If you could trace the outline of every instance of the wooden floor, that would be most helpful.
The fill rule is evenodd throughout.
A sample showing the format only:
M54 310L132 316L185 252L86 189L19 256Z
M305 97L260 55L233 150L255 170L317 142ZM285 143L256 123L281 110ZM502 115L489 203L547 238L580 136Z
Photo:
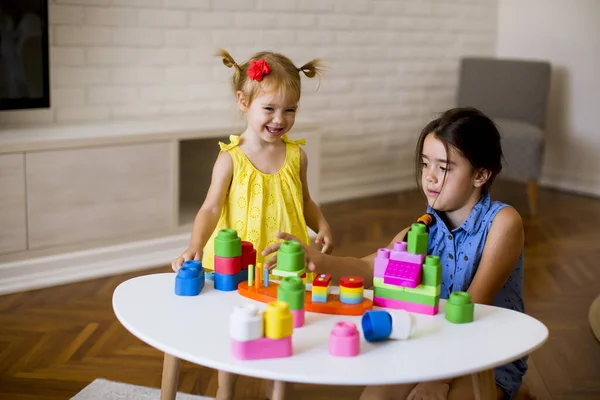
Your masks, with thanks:
M0 297L0 399L21 400L49 400L68 399L98 377L146 386L160 387L162 355L133 337L115 319L111 306L112 292L119 283L134 276L169 270L165 268ZM515 206L523 215L526 227L525 290L526 312L544 322L550 329L549 341L530 357L530 369L525 379L538 399L565 400L600 400L600 345L593 335L587 321L588 307L600 290L600 200L546 191L540 193L539 218L528 218L524 187L512 184L501 184L495 188L494 196ZM395 233L422 214L424 204L417 192L409 192L327 205L324 211L335 230L338 255L365 255L388 243ZM216 374L212 370L184 363L181 371L179 391L214 396L216 391ZM357 398L360 387L327 387L295 384L294 391L298 399L328 400ZM264 382L251 378L243 378L239 380L237 400L263 398Z

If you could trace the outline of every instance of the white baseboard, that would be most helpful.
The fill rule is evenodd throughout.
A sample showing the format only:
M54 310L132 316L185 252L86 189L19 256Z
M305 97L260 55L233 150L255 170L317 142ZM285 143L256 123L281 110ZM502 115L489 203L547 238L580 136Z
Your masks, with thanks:
M185 249L189 240L189 233L181 234L111 246L50 256L0 263L0 295L55 286L81 281L98 278L169 265L173 259ZM314 240L316 234L309 228L309 236Z
M545 170L542 178L540 182L542 186L561 190L578 194L588 195L600 197L600 177L596 176L583 176L579 171L551 170Z

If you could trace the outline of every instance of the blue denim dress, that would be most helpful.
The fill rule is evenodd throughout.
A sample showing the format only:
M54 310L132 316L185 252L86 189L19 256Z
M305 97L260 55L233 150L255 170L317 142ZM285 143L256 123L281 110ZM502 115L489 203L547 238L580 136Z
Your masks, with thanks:
M486 239L494 218L499 211L508 205L496 201L491 202L489 193L484 192L480 200L475 206L466 221L459 227L450 231L444 222L433 208L428 207L427 212L433 215L435 220L429 230L428 254L439 255L442 267L442 281L440 298L447 299L452 291L467 291L475 275L482 256ZM493 300L492 305L518 311L524 313L524 303L522 297L523 273L523 250L512 273L505 284ZM528 369L527 356L508 364L494 369L496 384L505 391L507 399L512 399L521 385L523 376Z

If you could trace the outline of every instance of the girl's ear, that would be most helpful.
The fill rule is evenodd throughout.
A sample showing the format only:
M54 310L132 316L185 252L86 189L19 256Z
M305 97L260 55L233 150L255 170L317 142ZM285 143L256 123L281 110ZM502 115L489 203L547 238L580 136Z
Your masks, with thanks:
M474 178L473 185L477 188L481 187L490 179L492 175L491 171L483 168L481 168L476 171Z
M248 104L247 99L243 92L241 91L237 91L236 94L238 105L238 106L242 112L245 112L248 107Z

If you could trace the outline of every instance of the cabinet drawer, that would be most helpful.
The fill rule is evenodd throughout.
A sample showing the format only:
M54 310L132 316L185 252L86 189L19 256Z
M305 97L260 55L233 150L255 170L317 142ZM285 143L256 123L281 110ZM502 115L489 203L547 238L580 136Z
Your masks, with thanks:
M159 231L169 228L174 218L172 170L171 144L167 142L145 144L61 150L26 154L27 196L29 231L29 248L33 249L152 231Z
M0 254L26 250L27 245L26 230L25 189L24 158L24 154L7 154L5 155L0 155Z

